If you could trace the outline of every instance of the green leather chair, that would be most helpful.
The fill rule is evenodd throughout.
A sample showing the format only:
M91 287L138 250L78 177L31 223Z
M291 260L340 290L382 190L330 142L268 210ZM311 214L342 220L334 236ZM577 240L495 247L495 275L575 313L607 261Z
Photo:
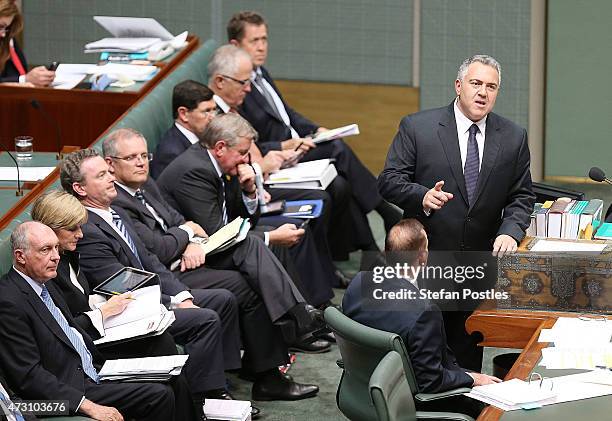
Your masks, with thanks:
M324 312L325 321L334 334L342 357L338 365L344 370L338 387L336 399L338 407L342 413L352 420L360 421L376 420L376 412L370 397L368 385L372 374L382 358L390 351L395 351L400 355L405 375L409 388L414 399L424 402L443 398L469 392L470 388L462 388L435 394L420 393L413 369L404 343L401 337L397 334L371 328L361 324L349 318L333 307L328 307Z
M403 359L397 351L389 351L380 362L372 374L369 383L369 391L377 416L377 421L406 421L429 420L449 420L474 421L471 417L463 414L444 412L432 412L416 411L415 404L403 367Z

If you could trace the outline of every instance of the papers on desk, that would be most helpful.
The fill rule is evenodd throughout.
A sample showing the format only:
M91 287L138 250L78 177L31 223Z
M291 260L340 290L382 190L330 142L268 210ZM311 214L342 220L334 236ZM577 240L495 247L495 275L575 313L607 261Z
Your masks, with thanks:
M606 247L606 244L585 242L559 241L540 239L536 243L531 249L532 252L590 252L598 254Z
M204 404L204 413L209 419L235 421L243 421L250 419L251 411L251 401L231 400L208 399L207 397Z
M114 63L107 63L102 66L94 66L91 70L92 74L97 75L105 74L115 79L129 79L135 81L145 81L151 78L159 69L155 66L149 66Z
M130 53L146 51L152 46L162 41L160 38L153 38L149 37L139 38L116 38L112 37L110 38L104 38L97 41L91 42L85 45L85 53L108 52L115 52Z
M19 178L21 182L31 181L30 182L38 181L42 180L48 176L56 167L27 167L19 166ZM0 180L5 181L17 181L17 170L15 166L11 167L0 167Z
M172 376L176 376L180 374L183 367L188 358L188 355L173 355L169 356L151 357L111 360L107 360L103 366L99 373L101 381L113 381L117 380L126 381L164 381L169 380Z
M597 370L596 371L564 376L555 377L551 379L545 379L542 388L549 388L541 392L534 390L539 387L539 381L530 385L522 380L515 379L492 385L475 387L465 395L495 406L505 411L509 411L523 408L530 409L553 404L580 400L612 394L611 375L609 371ZM517 385L504 389L505 393L500 396L497 392L503 388L495 389L493 393L487 393L493 386L504 385L514 381ZM527 401L519 403L517 401L525 401L525 390L533 393L532 399L527 396ZM547 392L553 396L546 397Z
M173 39L173 35L157 21L153 18L139 17L100 16L94 16L93 20L115 37L129 38L148 37L153 37L168 41Z
M323 159L307 162L302 162L293 167L280 170L274 173L270 174L265 184L272 188L316 189L323 190L334 180L337 175L337 171L331 159Z
M251 224L249 220L241 217L238 217L220 229L205 240L203 239L202 243L199 244L207 256L229 249L245 239L251 227ZM180 259L172 263L170 269L173 270L177 269L180 265Z
M612 367L612 324L604 319L563 318L558 319L552 329L542 329L538 341L554 343L555 346L542 349L542 365L549 369L594 369L599 366Z
M104 321L105 336L95 341L96 346L121 341L132 340L148 336L154 336L162 334L175 320L175 316L173 312L168 310L160 303L161 299L161 293L159 285L155 285L138 289L130 293L133 299L122 313L108 318ZM100 307L105 303L100 303L95 306Z
M359 128L357 124L352 124L334 129L319 133L315 136L312 139L315 144L317 144L329 141L336 139L360 134Z

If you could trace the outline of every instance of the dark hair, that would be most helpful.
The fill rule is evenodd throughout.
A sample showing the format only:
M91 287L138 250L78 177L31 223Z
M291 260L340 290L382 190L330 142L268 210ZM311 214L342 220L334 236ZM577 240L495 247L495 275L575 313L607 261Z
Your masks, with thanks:
M244 36L245 28L246 24L257 25L255 26L267 25L265 18L257 12L253 11L242 11L233 15L230 19L226 27L228 39L228 41L234 40L241 41Z
M13 20L10 25L9 30L1 40L0 38L0 72L2 72L10 56L9 44L10 40L17 36L23 30L23 18L14 0L0 0L0 17L8 17L13 16Z
M99 153L93 149L83 149L71 153L62 160L60 168L60 178L61 184L64 190L76 197L80 200L81 198L78 193L75 192L72 185L76 182L78 183L82 183L84 178L81 172L81 165L87 159L99 156Z
M197 108L200 103L204 101L210 101L213 97L213 92L205 85L199 82L192 80L186 80L176 85L173 90L172 100L173 114L173 118L178 118L178 108L182 106L190 110Z

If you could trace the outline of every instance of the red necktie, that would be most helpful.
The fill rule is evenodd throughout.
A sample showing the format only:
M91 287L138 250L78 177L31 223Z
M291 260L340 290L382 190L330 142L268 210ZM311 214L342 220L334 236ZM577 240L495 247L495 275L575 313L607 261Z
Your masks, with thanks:
M26 74L26 72L13 45L13 40L11 39L9 45L10 43L10 56L13 63L18 72L19 72L20 76L22 76Z

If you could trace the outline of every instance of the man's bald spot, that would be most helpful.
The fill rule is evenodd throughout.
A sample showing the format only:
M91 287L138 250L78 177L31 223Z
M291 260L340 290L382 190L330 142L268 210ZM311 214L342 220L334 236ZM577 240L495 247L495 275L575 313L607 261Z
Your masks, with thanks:
M385 244L385 250L388 252L394 252L417 251L423 250L426 246L427 237L423 225L415 219L410 218L408 219L404 219L391 228L387 236Z

